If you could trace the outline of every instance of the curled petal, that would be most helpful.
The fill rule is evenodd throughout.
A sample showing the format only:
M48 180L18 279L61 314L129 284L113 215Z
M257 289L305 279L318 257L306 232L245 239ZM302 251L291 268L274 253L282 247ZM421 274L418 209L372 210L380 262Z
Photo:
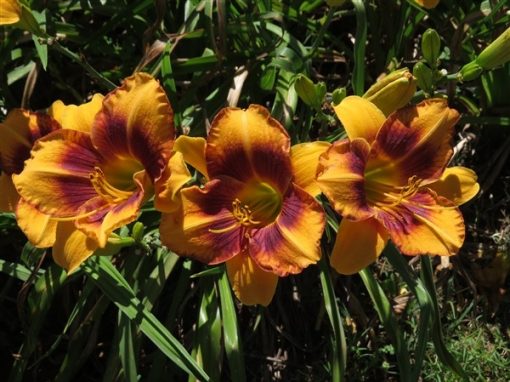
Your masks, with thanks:
M24 161L30 157L30 151L35 141L53 131L60 129L60 125L48 115L39 113L35 113L20 109L14 109L8 115L4 122L0 124L0 135L2 138L0 141L0 169L8 174L18 174L23 170Z
M346 219L342 220L339 226L337 236L333 250L331 260L331 266L338 272L342 274L348 275L356 273L376 261L386 245L388 239L388 235L384 228L375 219L371 218L366 220L358 222L353 222Z
M53 219L48 215L42 213L29 204L24 199L20 199L17 205L16 212L16 217L18 225L27 237L30 242L36 247L41 248L47 248L53 246L56 237L57 221Z
M327 151L331 144L327 142L317 141L298 144L291 147L291 159L294 177L293 182L309 193L310 195L315 196L321 193L321 190L316 181L317 168L319 163L319 159L320 155Z
M191 175L185 163L181 152L174 152L160 180L155 185L155 198L154 202L155 208L159 211L169 213L177 211L180 207L180 197L179 192L184 185L192 179Z
M208 178L207 168L205 158L205 154L206 140L201 137L192 137L181 135L176 140L174 144L173 150L176 152L180 152L183 156L184 161L189 164L197 170L207 178Z
M134 158L142 163L151 178L155 181L160 178L170 157L174 136L173 111L164 91L156 80L148 74L138 73L125 79L121 87L114 90L104 98L102 109L96 116L91 133L94 146L108 159L113 161L126 158Z
M378 210L376 217L389 233L391 239L403 254L412 256L425 254L445 256L455 255L463 244L465 233L464 221L461 213L451 202L424 189L413 196L403 201L398 205Z
M338 141L333 144L325 154L321 155L317 175L317 183L336 211L343 216L352 220L363 220L372 216L373 212L367 203L365 189L364 170L369 151L369 144L363 139L356 139L351 142L347 140Z
M225 177L220 179L215 179L207 183L203 189L196 186L181 190L182 207L178 212L162 215L160 230L162 242L169 248L180 255L187 256L207 264L215 264L223 262L241 252L244 235L237 221L232 214L232 202L240 192L244 185L234 179Z
M19 200L19 195L13 184L12 180L12 176L5 173L1 173L0 176L0 193L2 196L0 199L0 212L14 212Z
M431 184L427 185L427 187L435 191L439 195L449 200L458 206L467 202L473 198L479 191L480 187L477 181L477 174L472 170L461 166L455 167L447 168L439 180Z
M233 290L237 298L245 305L254 305L259 304L265 306L269 305L275 293L278 281L278 276L270 272L262 270L250 257L247 253L241 252L226 262L227 274Z
M59 222L56 231L56 240L53 246L52 255L55 262L69 273L71 273L75 270L88 258L92 255L97 248L97 243L75 227L73 222Z
M334 109L338 117L342 123L349 139L364 138L368 143L372 143L375 138L378 131L384 123L386 118L383 112L379 109L374 104L367 100L358 96L350 96L343 99Z
M90 180L90 175L101 161L93 147L88 134L70 130L62 129L51 134L38 141L35 145L32 152L32 158L26 161L25 170L19 175L13 175L13 180L19 194L30 204L45 214L60 218L75 217L85 212L81 208L84 203L98 195Z
M267 109L258 105L250 105L249 109L244 110L233 108L226 108L219 112L212 123L206 147L207 172L211 178L222 175L229 176L238 180L247 182L256 179L269 183L284 194L292 178L292 169L289 156L290 148L290 139L286 131L281 124L272 117Z
M321 206L313 197L294 184L284 196L280 214L273 223L254 231L250 239L249 253L253 260L263 269L281 276L300 273L306 267L317 262L320 258L320 241L325 225L325 216Z
M62 127L62 128L75 130L87 133L90 133L95 116L100 110L102 106L102 102L104 97L100 94L95 94L89 102L77 106L73 104L66 105L60 100L54 102L48 110L48 114L58 121Z
M440 99L429 99L417 105L404 108L390 115L380 130L372 147L371 158L367 164L366 177L381 183L402 186L406 185L409 178L414 176L420 179L438 179L444 170L453 152L450 142L453 134L453 128L459 117L458 111L448 108L446 100Z

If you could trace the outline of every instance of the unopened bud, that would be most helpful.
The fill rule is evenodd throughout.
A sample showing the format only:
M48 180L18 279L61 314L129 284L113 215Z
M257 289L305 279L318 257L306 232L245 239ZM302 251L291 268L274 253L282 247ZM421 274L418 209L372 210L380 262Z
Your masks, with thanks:
M474 60L467 64L462 67L458 74L458 80L462 82L467 81L471 81L479 77L483 71L483 67L482 67L478 64L476 60Z
M298 95L302 100L306 104L316 109L320 109L323 100L326 93L326 86L324 83L314 84L307 76L300 74L297 78L294 84L295 89Z
M347 95L347 91L345 87L341 87L343 88L338 88L333 91L332 94L332 100L333 106L335 106L339 104Z
M437 65L437 61L439 57L441 46L441 42L439 34L433 29L429 28L423 34L421 42L422 54L424 58L434 69Z
M433 78L434 78L433 72L425 63L420 61L421 62L417 62L413 68L413 73L417 80L419 86L425 93L430 94L432 93L433 89L434 82Z
M496 67L504 64L510 60L510 26L497 38L478 55L476 61L483 69L488 70L492 69Z
M416 91L416 80L406 67L390 73L383 78L379 80L369 88L363 97L376 105L385 115L389 115L396 110L406 105L414 95Z

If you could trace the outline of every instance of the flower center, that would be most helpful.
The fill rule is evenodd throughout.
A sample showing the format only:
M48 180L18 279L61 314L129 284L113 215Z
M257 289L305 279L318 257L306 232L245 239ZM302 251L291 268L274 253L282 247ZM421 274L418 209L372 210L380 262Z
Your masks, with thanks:
M230 226L220 229L210 229L209 231L213 233L221 233L228 232L241 227L245 232L245 236L253 228L263 227L273 222L281 211L282 201L282 197L279 192L275 190L272 186L265 182L253 182L246 185L232 202L232 215L237 221Z
M391 207L398 205L404 200L416 194L419 190L423 181L423 180L415 176L408 179L408 184L404 186L394 186L381 183L368 179L365 180L365 189L367 200L370 204L378 206Z
M93 173L89 174L89 178L94 188L98 195L99 195L109 203L115 204L127 199L132 193L132 191L127 191L117 188L113 184L109 183L102 169L96 166Z

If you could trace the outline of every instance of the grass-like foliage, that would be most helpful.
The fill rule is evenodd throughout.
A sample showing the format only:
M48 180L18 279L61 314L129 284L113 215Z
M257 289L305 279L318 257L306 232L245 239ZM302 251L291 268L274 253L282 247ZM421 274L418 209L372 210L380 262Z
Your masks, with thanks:
M227 106L247 109L250 104L262 105L285 129L292 145L320 141L327 145L352 136L348 125L367 117L362 109L340 109L347 95L365 96L387 115L409 104L441 99L461 114L451 136L452 154L448 165L474 169L479 179L460 203L448 202L449 212L461 203L465 238L456 256L410 256L397 237L392 235L381 256L363 269L343 272L345 264L332 255L336 236L347 219L332 200L330 188L322 186L314 201L325 216L324 232L316 248L323 255L300 273L281 275L269 306L242 304L227 264L207 265L170 249L174 237L160 235L161 215L157 198L148 197L136 218L114 231L107 244L68 272L52 260L52 249L31 244L25 235L39 223L24 219L1 187L0 246L0 380L5 381L354 381L508 381L510 373L510 302L508 293L510 265L510 6L507 1L429 1L399 0L229 0L122 0L0 1L0 32L0 140L8 141L7 114L17 108L44 113L54 101L79 105L89 101L95 93L114 94L124 79L142 71L157 79L172 108L176 136L207 137L216 115ZM1 179L15 180L22 169L10 171L7 163L19 153L0 142ZM274 220L285 198L265 183L253 193L274 192L265 218ZM241 229L259 225L250 208L233 204ZM207 188L208 174L189 161L190 178L185 182ZM411 177L392 209L428 181ZM345 240L356 243L366 236L360 231ZM38 168L41 185L47 169ZM158 100L144 97L148 108ZM209 229L220 234L231 228ZM285 168L273 170L285 178ZM300 169L292 168L294 180ZM433 227L439 237L443 228Z

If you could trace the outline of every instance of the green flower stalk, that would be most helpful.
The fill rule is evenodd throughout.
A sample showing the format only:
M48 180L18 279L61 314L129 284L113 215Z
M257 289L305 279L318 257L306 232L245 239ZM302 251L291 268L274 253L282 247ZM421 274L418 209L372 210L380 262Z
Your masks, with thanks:
M390 73L383 78L379 80L369 88L363 97L374 104L387 115L404 106L409 102L416 92L416 79L407 68L403 68Z

